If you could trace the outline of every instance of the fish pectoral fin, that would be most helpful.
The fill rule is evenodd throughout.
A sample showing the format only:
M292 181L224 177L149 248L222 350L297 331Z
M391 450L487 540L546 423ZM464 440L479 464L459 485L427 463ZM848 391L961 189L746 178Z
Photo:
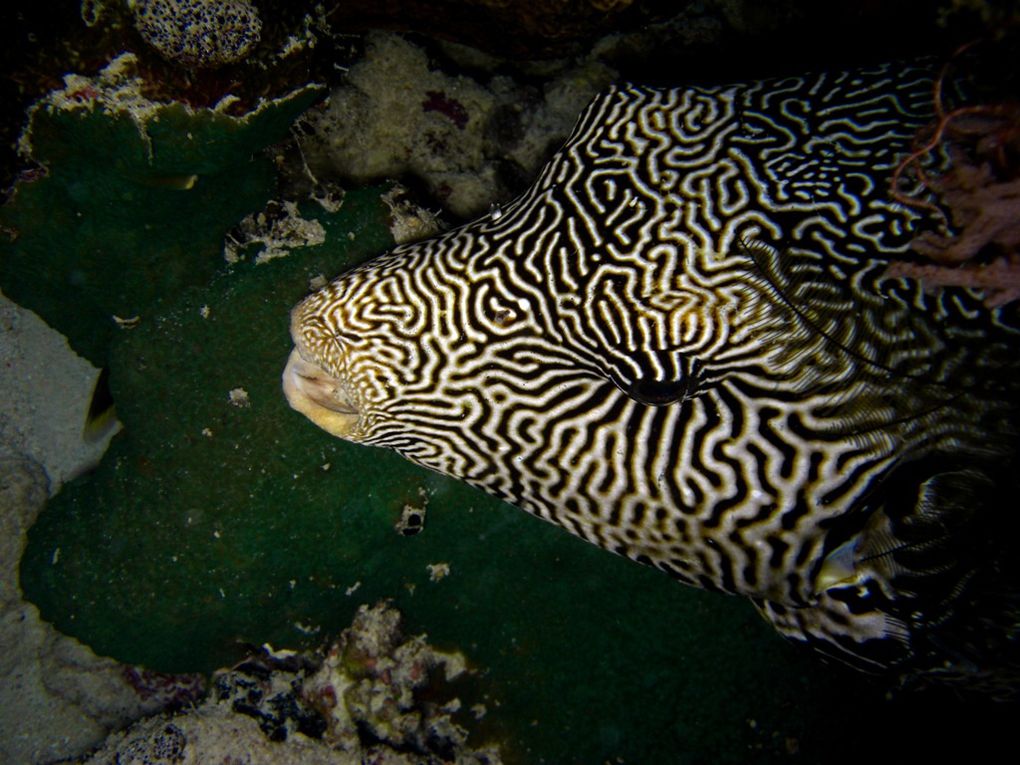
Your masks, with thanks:
M83 440L88 443L98 443L120 426L117 416L115 405L109 385L109 368L105 367L100 371L93 388L93 392L83 426L82 433Z

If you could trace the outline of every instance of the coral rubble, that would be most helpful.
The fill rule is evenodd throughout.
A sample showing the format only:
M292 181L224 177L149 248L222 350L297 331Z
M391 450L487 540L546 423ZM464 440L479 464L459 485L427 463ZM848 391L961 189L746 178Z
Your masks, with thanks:
M386 602L360 607L351 626L319 656L264 650L232 669L218 673L213 693L202 705L182 713L161 715L145 720L111 739L86 762L100 765L105 763L158 765L181 762L255 762L360 765L367 762L390 765L499 765L502 761L496 746L473 749L467 745L468 731L454 719L462 708L449 683L467 672L463 656L437 651L421 636L406 638L401 633L399 612Z
M354 66L322 110L310 112L304 120L311 133L305 140L305 152L314 173L324 176L334 174L360 182L406 176L421 180L444 207L460 217L480 214L495 200L507 198L518 192L570 131L579 112L599 89L609 84L616 72L595 61L569 68L538 91L497 73L484 82L463 74L451 75L431 66L425 49L396 34L374 33L368 36L366 57Z

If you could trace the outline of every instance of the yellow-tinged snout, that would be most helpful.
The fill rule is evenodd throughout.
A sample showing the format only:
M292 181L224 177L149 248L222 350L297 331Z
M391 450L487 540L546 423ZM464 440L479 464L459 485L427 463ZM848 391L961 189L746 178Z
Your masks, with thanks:
M344 391L339 382L316 365L304 359L296 347L291 353L282 376L284 393L290 406L307 417L320 428L337 437L347 438L359 421L359 411Z

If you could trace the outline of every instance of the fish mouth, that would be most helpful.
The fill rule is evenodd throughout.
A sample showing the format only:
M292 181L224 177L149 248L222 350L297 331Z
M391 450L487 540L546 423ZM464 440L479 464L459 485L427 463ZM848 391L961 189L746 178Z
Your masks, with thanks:
M343 438L349 437L360 419L360 411L344 390L339 380L325 372L321 367L305 359L295 346L290 355L282 376L283 391L291 408L303 414L315 424L332 435Z

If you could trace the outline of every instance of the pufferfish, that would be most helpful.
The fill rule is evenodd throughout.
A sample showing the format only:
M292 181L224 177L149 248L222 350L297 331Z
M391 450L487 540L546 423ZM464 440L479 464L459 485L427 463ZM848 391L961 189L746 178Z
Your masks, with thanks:
M916 233L946 220L899 204L889 195L889 178L932 113L932 71L918 64L710 87L662 88L618 85L590 103L565 144L526 193L497 211L431 240L400 247L334 280L295 307L290 321L294 346L282 378L289 404L335 437L394 450L419 465L456 477L615 553L659 569L686 584L749 597L780 633L864 671L991 685L1020 666L1020 590L1011 556L1020 492L1016 447L1020 327L1015 310L985 308L974 292L954 288L930 296L916 282L883 274L890 259L907 254Z

